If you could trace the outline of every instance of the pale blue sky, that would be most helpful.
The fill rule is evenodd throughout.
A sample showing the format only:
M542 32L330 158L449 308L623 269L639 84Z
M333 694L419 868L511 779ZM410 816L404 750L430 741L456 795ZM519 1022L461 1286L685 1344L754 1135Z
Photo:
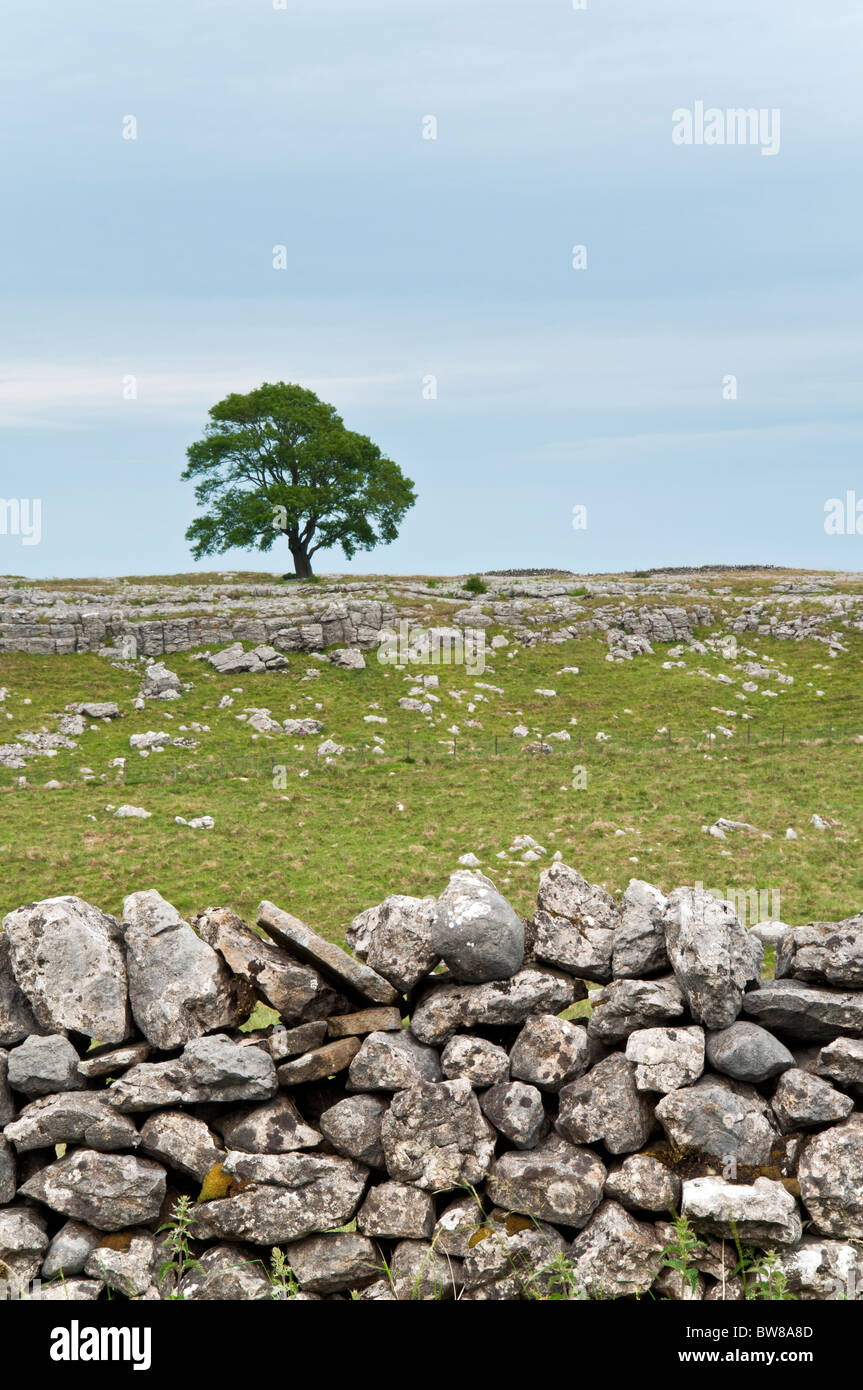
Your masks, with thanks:
M194 513L191 485L178 482L186 451L219 396L279 378L309 384L402 465L420 494L396 544L355 557L354 571L451 571L542 564L592 571L717 560L861 569L863 537L824 535L824 500L862 486L863 297L860 271L863 13L858 0L590 1L582 12L563 0L290 0L148 0L144 7L80 0L69 11L7 0L0 66L0 121L5 213L0 229L4 337L0 354L0 496L42 498L43 538L37 547L0 534L0 571L36 576L166 572L194 568L183 534ZM671 112L700 100L709 106L779 108L782 148L772 159L753 147L674 146ZM268 555L233 552L203 567L290 568L278 546ZM320 571L347 568L339 551L316 556ZM588 269L571 269L572 245L587 245ZM288 270L272 270L273 245L288 246ZM572 530L572 507L588 506L588 530ZM422 377L437 376L438 400L422 400ZM425 115L437 117L438 140L420 138ZM739 380L738 400L721 399L727 373ZM122 399L124 376L137 377L138 400ZM121 138L125 116L136 116L138 140Z

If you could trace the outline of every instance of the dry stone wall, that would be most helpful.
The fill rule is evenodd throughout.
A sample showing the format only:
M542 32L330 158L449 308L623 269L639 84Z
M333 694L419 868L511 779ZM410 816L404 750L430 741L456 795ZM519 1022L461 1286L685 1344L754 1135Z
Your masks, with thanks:
M518 1300L548 1298L744 1299L735 1241L750 1249L748 1280L780 1277L798 1300L860 1299L863 1268L863 915L788 930L778 944L775 979L762 979L762 940L742 927L730 904L687 886L670 894L634 879L620 901L558 861L542 872L534 917L524 921L481 872L456 872L438 899L394 895L353 920L343 951L276 904L262 902L255 931L227 907L208 908L188 923L154 890L133 892L118 919L74 896L56 897L9 912L0 935L0 1278L13 1295L51 1299L401 1299ZM189 1206L192 1265L162 1273L180 1203ZM679 1213L697 1237L688 1277L666 1262ZM242 1023L262 1003L280 1015L280 1024L250 1031ZM590 992L590 1016L564 1017Z
M158 657L192 649L235 642L270 643L282 651L317 651L339 643L368 649L380 644L381 630L395 623L395 608L369 599L353 603L324 603L299 607L270 604L285 611L271 613L264 604L260 616L236 616L229 612L135 621L125 609L95 611L72 608L58 616L29 608L0 611L0 651L23 651L33 654L64 654L113 648L128 656Z

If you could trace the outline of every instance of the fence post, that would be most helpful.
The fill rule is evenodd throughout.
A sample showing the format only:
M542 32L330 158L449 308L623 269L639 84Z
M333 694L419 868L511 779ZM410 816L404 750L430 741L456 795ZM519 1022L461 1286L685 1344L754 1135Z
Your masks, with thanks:
M498 753L498 737L499 736L495 735L495 743L494 750L496 756Z
M747 744L751 744L751 721L747 721Z
M454 733L453 740L453 757L456 758L457 744L457 737Z

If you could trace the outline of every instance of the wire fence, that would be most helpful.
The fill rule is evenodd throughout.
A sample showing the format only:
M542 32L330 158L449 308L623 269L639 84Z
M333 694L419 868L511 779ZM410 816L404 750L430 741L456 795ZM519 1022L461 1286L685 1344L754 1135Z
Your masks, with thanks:
M802 729L780 725L767 731L754 731L749 723L729 738L712 730L674 730L671 726L647 738L615 733L605 740L575 729L568 741L540 736L518 740L510 735L432 737L420 735L398 740L390 738L385 746L371 742L344 747L342 753L321 758L313 745L302 751L274 740L270 747L237 754L235 746L213 745L196 754L168 748L140 760L127 759L125 770L117 779L126 785L173 782L207 782L225 778L278 777L318 769L385 766L395 763L490 762L543 760L571 763L582 758L604 758L634 754L670 755L723 750L737 753L771 749L863 743L863 720L858 725L826 725Z

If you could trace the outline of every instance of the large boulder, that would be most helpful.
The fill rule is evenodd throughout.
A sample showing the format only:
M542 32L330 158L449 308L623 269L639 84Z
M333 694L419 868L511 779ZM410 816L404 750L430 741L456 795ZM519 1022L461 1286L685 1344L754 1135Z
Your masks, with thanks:
M207 1102L223 1103L271 1098L279 1087L272 1058L261 1048L239 1046L223 1035L195 1039L186 1045L180 1058L160 1063L143 1063L135 1066L113 1083L108 1092L111 1101L121 1112L128 1113Z
M577 999L586 997L586 988L559 971L526 967L508 980L475 985L450 983L432 984L419 998L411 1017L411 1031L421 1042L441 1046L456 1032L469 1027L521 1024L532 1013L559 1013Z
M412 1184L429 1191L447 1190L464 1183L479 1184L488 1170L495 1148L495 1132L484 1117L469 1082L461 1079L437 1083L426 1083L397 1093L382 1121L381 1138L389 1174L395 1180Z
M650 980L616 980L603 989L595 991L590 995L593 1008L587 1027L589 1038L608 1046L613 1046L625 1041L632 1032L677 1020L684 1014L685 1008L682 990L673 976Z
M738 1166L755 1167L768 1164L771 1160L773 1147L779 1137L769 1105L752 1086L708 1074L691 1086L676 1090L665 1096L656 1106L656 1115L673 1145L689 1157L712 1158L727 1166L732 1173Z
M612 979L612 954L615 931L620 921L620 909L614 898L603 888L590 884L577 871L558 861L542 872L537 899L538 908L533 920L534 933L533 950L536 958L581 978L606 983Z
M643 1146L653 1129L653 1108L646 1096L637 1090L634 1066L621 1055L614 1054L601 1060L580 1078L564 1086L559 1094L558 1131L574 1144L602 1142L611 1154L634 1152Z
M604 1163L591 1149L572 1144L561 1135L553 1135L532 1150L521 1152L506 1152L493 1161L487 1184L488 1196L498 1207L539 1220L549 1221L576 1228L584 1226L602 1198L606 1172Z
M127 895L123 904L130 1005L137 1026L153 1046L168 1051L216 1029L235 1026L242 1018L233 977L222 959L156 890L146 890Z
M142 696L146 698L162 698L179 696L182 690L182 684L178 675L165 666L163 662L154 661L147 665L141 690Z
M613 978L641 978L662 973L669 969L663 916L667 905L667 898L654 885L632 878L623 896L621 914L613 937L612 970Z
M863 1240L863 1114L854 1113L847 1119L807 1139L797 1170L801 1198L810 1218L812 1229L821 1234L846 1239Z
M665 913L666 947L671 965L694 1019L710 1029L724 1029L736 1020L742 1007L744 992L759 981L762 949L760 942L748 935L730 904L696 888L680 888L671 893Z
M743 1001L744 1012L758 1020L764 1027L790 1038L817 1041L833 1041L837 1035L863 1037L863 992L843 991L825 986L811 985L796 979L763 980L760 987L747 993Z
M606 1199L598 1208L588 1225L574 1240L569 1251L573 1268L572 1277L578 1289L602 1299L638 1296L647 1292L659 1272L663 1246L652 1223L638 1221L616 1201Z
M524 955L524 927L521 919L499 893L492 882L480 873L460 871L452 874L448 885L438 900L432 931L432 945L435 952L446 964L455 980L465 983L480 984L490 981L510 979L521 967Z
M247 1240L255 1244L276 1245L345 1224L355 1215L365 1189L368 1171L365 1166L342 1157L301 1153L261 1156L232 1154L225 1166L238 1180L240 1190L231 1195L201 1203L196 1210L196 1237L205 1239ZM259 1180L265 1172L267 1181Z
M6 915L3 925L8 940L13 973L41 1028L55 1032L74 1030L103 1042L118 1043L129 1037L130 1023L123 932L118 922L76 896L51 898L18 909Z
M771 1248L776 1245L793 1245L801 1239L802 1225L796 1201L781 1183L762 1176L757 1178L753 1185L735 1184L714 1175L689 1180L683 1182L681 1214L688 1219L695 1230L763 1248Z
M863 913L836 923L814 922L785 933L777 950L775 973L776 978L792 978L808 982L855 989L863 988Z
M165 1169L157 1163L131 1155L107 1154L85 1149L78 1149L36 1173L19 1189L22 1195L36 1199L55 1211L106 1232L114 1232L155 1220L160 1211L166 1188Z
M89 1149L105 1152L138 1148L139 1138L134 1122L117 1113L103 1093L79 1092L45 1096L35 1100L21 1110L15 1120L4 1128L4 1136L21 1153L53 1146L57 1144L79 1144Z
M737 1080L754 1083L763 1082L794 1066L795 1060L789 1049L763 1027L746 1021L737 1021L725 1029L708 1034L706 1047L707 1059L714 1070Z
M433 946L433 926L437 912L437 901L432 897L418 898L393 894L377 906L365 910L352 921L346 932L347 942L356 955L400 990L409 992L433 970L440 958Z

